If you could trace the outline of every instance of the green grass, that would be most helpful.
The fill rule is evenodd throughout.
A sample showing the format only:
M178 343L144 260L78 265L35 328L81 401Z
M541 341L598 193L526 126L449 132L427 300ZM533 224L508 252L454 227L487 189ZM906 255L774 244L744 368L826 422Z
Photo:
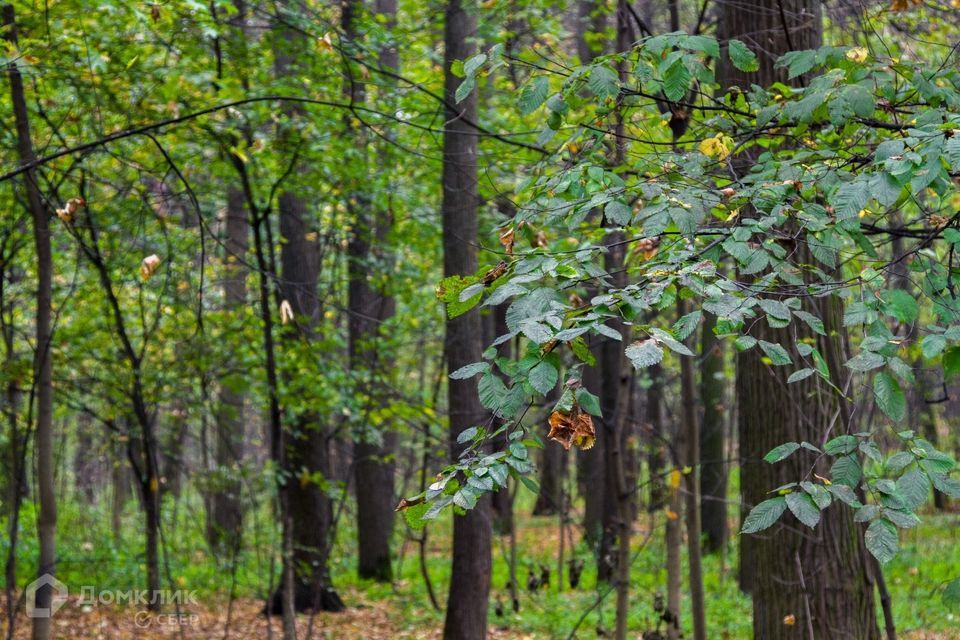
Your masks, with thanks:
M507 585L509 578L509 539L495 536L490 623L513 634L545 638L566 638L606 586L597 584L591 552L580 544L572 551L586 562L579 589L556 591L557 518L530 517L533 495L522 489L518 495L518 573L521 609L512 613ZM901 532L901 553L884 570L892 594L897 630L948 631L960 627L960 611L945 608L938 589L947 581L960 575L960 514L928 512L918 528ZM127 505L120 534L111 531L109 514L104 507L80 508L74 504L61 506L58 539L58 576L69 585L94 585L100 589L142 589L145 576L142 554L141 522L135 501ZM443 614L432 609L420 571L416 543L406 538L406 527L398 523L395 584L387 585L356 579L352 546L354 531L351 512L344 512L330 567L336 586L343 591L349 607L390 602L396 629L411 631L442 626ZM166 503L165 524L170 579L180 588L196 590L202 599L220 600L228 596L231 578L211 557L203 540L203 516L197 496L182 497L174 515L172 503ZM732 546L723 559L718 553L704 558L709 638L749 638L751 634L751 603L736 587L736 550ZM653 595L665 589L662 513L651 520L645 513L638 523L631 574L631 630L638 631L654 627ZM246 531L247 547L237 565L234 589L237 596L260 598L269 590L271 552L276 544L268 507L263 506L250 517ZM450 578L448 547L451 527L449 514L428 527L428 569L439 601L444 602ZM36 546L34 508L28 503L23 509L18 550L20 586L27 583L35 570ZM581 623L579 637L594 637L597 626L612 628L615 597L612 593ZM551 589L531 593L525 588L528 568L542 564L551 567ZM492 612L495 599L502 601L505 615L497 618ZM684 623L689 623L689 599L684 587ZM9 540L0 538L0 551L5 557Z

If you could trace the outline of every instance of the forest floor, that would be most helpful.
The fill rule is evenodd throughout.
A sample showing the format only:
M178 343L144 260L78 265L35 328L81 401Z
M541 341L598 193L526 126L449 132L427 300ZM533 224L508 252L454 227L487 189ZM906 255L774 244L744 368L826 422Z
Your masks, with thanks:
M54 617L54 638L91 640L180 638L186 639L281 638L280 620L261 617L263 594L269 592L269 544L265 541L243 561L233 581L237 597L229 607L223 577L202 546L201 520L187 513L176 522L179 534L169 550L171 580L178 586L196 588L197 600L184 607L180 619L169 605L161 617L151 617L132 606L103 605L83 607L72 587L70 600ZM565 543L565 559L575 556L586 565L578 589L557 589L558 518L529 516L531 497L520 493L517 508L517 571L520 612L509 610L509 536L495 536L489 637L493 640L593 638L609 631L613 623L613 596L597 601L607 588L597 585L591 554L574 525L570 527ZM401 523L393 584L379 584L355 578L351 518L344 516L331 564L334 582L348 609L342 613L299 616L300 637L328 640L431 640L441 638L443 613L432 607L419 564L418 532L409 531ZM960 609L949 609L939 597L944 583L960 574L960 513L925 513L920 527L900 532L901 552L885 568L900 640L960 640ZM110 533L96 530L96 514L73 513L63 513L64 533L60 538L58 574L69 585L93 584L102 590L141 584L143 571L136 526L125 526L123 536L111 541ZM642 639L642 630L654 628L653 598L665 585L662 514L641 514L633 538L634 559L631 578L630 639ZM750 639L751 603L736 587L736 550L732 545L725 556L716 554L705 557L708 633L710 640ZM449 583L450 520L447 516L430 525L424 552L435 597L443 603ZM537 576L544 565L552 570L551 587L534 591L525 588L531 571ZM21 586L34 558L26 536L20 555ZM30 622L20 606L15 639L29 638ZM6 637L5 603L0 610L0 637ZM689 603L684 592L682 620L689 621ZM33 525L29 516L22 526L26 533ZM498 601L504 614L494 614Z

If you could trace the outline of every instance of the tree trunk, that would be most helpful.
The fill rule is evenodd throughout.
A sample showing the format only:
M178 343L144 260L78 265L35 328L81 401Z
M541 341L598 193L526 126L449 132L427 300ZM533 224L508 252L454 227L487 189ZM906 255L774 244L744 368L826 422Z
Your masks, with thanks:
M688 564L688 583L691 599L691 607L695 640L706 640L706 627L702 560L701 555L700 488L699 469L701 460L699 436L699 427L697 423L694 375L694 363L691 357L681 357L680 363L682 419L682 454L684 458L684 467L691 470L685 474L686 496L685 516L687 532ZM687 302L678 296L677 303L677 316L682 318L688 311Z
M226 356L221 366L218 395L214 418L214 463L215 469L214 488L207 497L208 508L206 537L210 546L233 562L240 550L243 517L240 474L243 462L246 425L245 396L237 387L240 364ZM234 326L241 321L247 302L246 280L250 230L243 188L237 183L231 183L226 190L226 214L223 243L223 294L228 326ZM247 54L245 22L247 18L247 7L244 0L234 0L235 14L227 20L223 34L214 40L214 50L218 82L224 75L224 52L230 62L232 71L240 77L242 86L248 88L246 73ZM216 20L216 5L210 6Z
M228 363L221 378L215 420L215 440L214 455L216 467L216 487L210 496L211 512L208 524L208 539L212 547L233 556L240 548L243 511L240 499L241 487L239 473L244 454L245 426L245 398L243 392L235 389L236 379L230 372L234 367ZM227 191L226 232L224 240L224 263L223 290L225 310L233 323L237 320L247 301L246 281L247 269L244 265L247 257L249 230L243 192L233 185Z
M76 447L73 467L74 475L75 495L85 506L93 506L97 499L97 486L101 484L102 459L97 450L98 445L94 437L92 420L87 413L79 413L76 418L75 426L76 434Z
M330 479L329 452L330 431L313 411L306 409L298 413L287 410L280 433L281 459L286 480L281 503L286 502L286 513L281 514L287 547L285 556L290 565L285 571L286 595L280 608L284 615L284 635L291 635L290 605L299 611L307 609L331 611L340 611L345 607L331 584L328 569L328 558L333 514L331 500L323 484ZM315 328L320 316L317 289L320 269L317 237L307 195L300 184L281 192L278 197L280 232L280 296L294 314L284 334L285 350L295 351L315 339ZM304 49L305 35L278 23L275 31L274 70L277 78L296 78L299 72L294 56ZM278 145L292 153L296 131L287 122L279 127ZM301 109L284 106L284 118L291 121L304 116ZM299 2L293 2L285 8L301 9ZM291 582L294 593L289 593Z
M476 119L477 91L472 91L458 105L454 95L461 80L452 71L453 61L466 59L475 54L476 6L459 0L449 0L445 12L444 95L447 105L445 113L446 132L443 139L442 206L444 276L473 275L478 269L476 243L478 227L477 216L477 138L464 121ZM443 636L445 640L473 640L485 638L491 571L491 543L490 498L485 496L467 514L454 516L452 569ZM479 310L475 308L457 317L447 320L444 350L447 368L451 372L481 359L482 335ZM448 385L448 404L451 457L456 460L463 448L456 443L457 436L465 429L482 423L487 415L480 403L474 380L449 380Z
M32 221L36 256L37 280L34 373L37 403L36 445L37 467L37 483L39 502L38 527L39 547L38 576L55 575L56 552L55 543L57 513L54 491L53 398L51 342L52 281L53 267L48 212L40 193L35 169L29 169L23 174ZM17 62L13 59L8 66L19 156L22 165L35 161L23 83ZM16 48L17 36L14 9L12 5L3 5L3 16L7 31L7 38ZM49 616L33 618L32 637L36 640L44 640L50 636L51 622ZM53 587L48 585L37 590L35 604L36 608L50 608Z
M700 509L705 551L709 553L723 549L727 539L727 468L725 459L725 426L723 400L724 387L722 347L713 330L716 325L716 315L704 313L701 344L700 385L703 416L700 428Z
M389 206L374 212L375 203L362 192L368 186L364 180L350 187L354 225L348 248L348 268L349 354L353 378L359 389L365 389L368 409L372 409L384 402L391 368L380 355L381 325L393 315L396 303L385 290L389 265L387 242L393 219ZM388 583L392 578L390 543L394 518L394 451L396 438L389 423L377 430L360 424L353 443L354 471L357 510L358 575ZM356 13L362 5L356 0L347 0L343 6L342 20L344 32L352 51L353 43L359 36L356 30ZM345 125L359 150L360 175L367 176L366 140L362 129L355 129L348 118ZM378 0L376 9L389 29L396 25L396 0ZM364 102L365 95L360 78L352 77L345 82L344 93L353 104ZM380 51L379 62L382 67L396 71L399 63L396 49L385 45ZM381 155L389 154L390 149L381 144L378 149Z
M741 585L753 593L754 601L754 635L759 638L851 637L874 640L880 637L875 618L874 591L866 564L862 536L854 523L849 508L835 504L823 513L820 524L811 532L789 515L777 525L759 536L741 537ZM803 452L773 466L761 459L773 447L788 441L821 443L834 419L843 428L848 424L849 406L815 376L787 386L788 370L764 364L758 349L751 349L738 356L737 397L741 403L739 415L742 508L744 512L767 497L770 490L807 474L813 459ZM720 6L720 40L736 38L745 42L759 55L759 73L745 73L735 69L724 56L719 76L722 85L748 88L752 82L765 86L775 81L786 81L782 70L774 70L775 58L791 49L817 48L822 38L820 3L813 0L764 0L750 5L724 0ZM847 347L846 331L841 322L842 302L833 296L807 302L808 307L825 322L827 337L813 336L806 326L792 326L790 331L771 329L765 321L756 322L752 336L791 348L796 340L813 339L829 365L832 379L840 381ZM795 625L783 624L787 615L794 615ZM816 469L822 475L829 475L828 468Z
M667 488L663 475L667 466L666 445L666 434L664 428L663 405L663 367L658 363L648 368L648 373L650 377L650 385L647 389L645 407L645 425L643 429L647 450L647 460L650 486L649 493L648 512L652 513L664 507L668 499Z

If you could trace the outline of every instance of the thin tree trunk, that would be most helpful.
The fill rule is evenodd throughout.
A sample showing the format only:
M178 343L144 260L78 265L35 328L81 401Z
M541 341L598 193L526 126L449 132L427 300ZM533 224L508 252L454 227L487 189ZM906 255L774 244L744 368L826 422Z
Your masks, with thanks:
M722 347L713 330L716 325L716 315L705 313L702 329L701 348L700 383L703 418L700 427L700 510L704 540L704 550L708 553L724 549L727 538L727 468L725 458L726 449L723 398L724 387Z
M212 548L226 554L232 563L240 550L243 510L240 495L242 490L239 473L243 465L246 418L245 395L236 386L240 365L226 357L221 372L215 417L214 462L216 470L215 487L208 497L207 539ZM226 205L225 236L223 240L223 285L224 309L231 324L240 322L241 313L247 303L246 279L248 274L246 263L248 257L250 228L243 189L238 183L232 183L226 189ZM246 73L247 50L245 22L247 18L247 7L244 0L234 0L235 14L226 21L226 29L214 42L217 79L222 80L224 76L224 52L235 74L239 75L243 87L248 88ZM211 10L216 20L216 5L211 5Z
M383 402L389 383L386 379L392 369L380 355L381 325L393 315L396 303L385 290L389 265L387 244L392 221L389 206L374 212L375 204L365 192L368 173L366 151L367 141L363 130L354 127L349 118L344 122L359 151L359 169L354 172L364 177L349 188L354 224L348 247L348 267L349 355L353 377L365 394L369 410ZM358 575L388 583L392 578L390 542L394 517L394 462L395 435L388 423L377 432L357 433L353 442L354 472L357 508ZM343 5L342 24L350 53L360 36L355 22L362 5L358 0L346 0ZM348 63L351 75L345 82L343 93L352 104L365 101L364 87L356 69ZM396 0L378 0L376 9L388 28L394 28L396 20ZM397 50L387 45L379 51L379 63L384 68L396 70L399 64ZM391 151L384 144L377 148L383 158Z
M209 520L208 539L213 547L233 557L239 548L243 516L243 511L240 498L241 484L238 476L244 455L245 425L245 395L235 388L236 374L229 371L235 367L229 366L221 378L215 420L215 438L214 457L217 471L216 487L211 496L211 516ZM224 263L223 290L225 310L233 323L247 303L246 283L247 269L244 265L248 249L249 227L243 192L234 185L227 189L226 233L224 240Z
M667 635L670 640L677 640L680 636L681 590L682 579L681 566L681 550L682 540L681 521L682 503L679 491L679 483L673 482L673 476L680 471L675 468L671 473L671 479L669 483L669 495L666 515L665 534L667 585L667 609L664 616L667 627Z
M666 436L664 428L663 407L663 367L658 363L648 368L650 382L646 396L646 416L644 432L646 437L648 473L650 486L649 493L648 512L652 513L663 508L668 500L667 488L663 474L667 465L666 454Z
M40 193L35 169L29 169L23 174L32 220L36 255L37 285L35 328L36 351L34 361L34 380L37 402L36 446L38 495L40 504L38 519L39 553L38 576L55 575L56 552L55 543L57 513L54 491L53 412L52 357L50 351L51 337L52 281L53 267L49 223L49 215ZM19 156L22 165L35 161L23 83L17 63L14 59L8 66ZM4 5L3 11L8 40L16 47L18 43L14 9L12 5ZM36 640L45 640L50 637L51 621L49 616L33 618L32 637ZM49 609L52 597L52 586L44 586L37 591L35 607Z
M689 582L689 586L695 640L706 640L706 626L702 562L701 554L700 489L699 471L701 458L700 454L699 429L697 422L693 359L689 357L681 357L680 362L682 421L684 467L689 468L689 473L685 473L686 497L686 515ZM677 303L677 317L683 317L688 311L686 301L678 296Z
M282 517L285 523L290 567L286 569L285 585L294 584L293 607L298 610L306 609L340 611L345 607L331 584L328 568L328 558L333 517L331 500L322 483L330 479L329 443L332 435L316 413L308 409L295 413L288 410L289 425L281 425L283 471L288 476L285 488L287 512ZM293 317L283 335L285 350L295 351L315 339L315 332L320 313L317 291L320 267L317 235L307 193L301 183L294 188L282 190L277 199L280 227L280 294L293 312ZM304 51L305 35L280 23L275 28L275 49L274 70L277 78L296 78L300 72L295 56ZM295 153L295 130L282 124L278 131L278 146L291 154ZM291 602L288 593L282 607L285 636L292 635ZM305 116L299 108L286 106L284 110L285 119L294 120ZM302 10L300 1L282 5L287 10ZM302 482L304 469L311 479ZM296 574L293 580L289 575L292 570ZM312 479L314 475L319 475L319 482ZM302 164L298 172L306 170Z
M447 105L445 114L446 130L443 140L442 205L444 276L471 275L479 269L476 248L477 230L477 138L463 120L475 121L477 109L477 91L473 91L458 104L454 95L461 80L453 72L453 61L466 59L475 54L476 6L468 1L449 0L445 12L444 95ZM486 496L479 499L475 508L454 517L452 572L443 635L445 640L476 640L485 638L491 573L491 541L490 498ZM464 365L481 360L482 336L479 310L475 309L447 321L444 351L448 371L453 372ZM462 448L455 440L464 429L483 423L486 413L480 403L474 380L448 380L448 403L451 458L457 460Z

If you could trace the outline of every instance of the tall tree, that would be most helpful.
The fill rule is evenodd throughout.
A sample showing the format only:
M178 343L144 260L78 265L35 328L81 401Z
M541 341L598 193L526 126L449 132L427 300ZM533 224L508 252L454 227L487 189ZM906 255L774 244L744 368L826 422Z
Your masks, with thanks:
M457 103L456 92L461 80L454 72L454 61L468 59L476 53L475 39L477 7L468 0L449 0L445 10L444 59L444 78L445 122L443 141L442 198L441 205L445 277L475 274L478 268L476 244L478 232L477 137L468 123L474 122L477 114L477 97L475 89ZM454 517L452 569L444 629L444 640L473 640L485 638L491 571L491 542L490 497L481 497L475 508ZM444 348L447 370L451 372L481 359L483 335L479 310L475 308L447 321ZM448 384L448 408L451 456L455 461L465 446L457 445L457 437L463 430L482 423L486 416L473 381L449 379Z
M717 317L706 311L702 328L700 375L700 393L703 412L700 427L700 509L705 551L711 552L723 549L727 539L727 473L725 437L725 421L723 401L724 386L722 345L714 333Z
M395 435L389 427L378 430L367 425L369 415L375 407L385 402L391 368L381 356L382 326L394 313L396 303L386 289L388 280L386 273L390 263L386 247L392 222L389 206L378 205L377 194L369 194L368 142L361 126L346 117L345 125L354 142L356 166L353 173L357 178L348 191L353 227L347 250L348 268L349 355L353 378L365 405L353 444L353 467L357 506L358 575L387 582L392 578L390 545L394 516L394 471L393 454ZM363 4L356 0L344 0L341 18L345 39L345 56L352 57L360 52L358 22ZM355 65L348 60L345 65L348 75L344 84L344 94L352 105L365 101L364 83ZM378 63L383 70L396 71L399 64L398 50L388 39L378 51ZM377 0L375 11L389 31L396 23L396 0ZM391 151L386 144L379 144L378 149L385 158Z
M31 167L23 175L32 222L36 256L37 282L35 326L34 383L36 389L37 415L36 432L37 484L40 506L37 520L39 541L38 576L55 574L56 553L55 540L57 515L54 488L53 397L51 338L52 285L53 267L49 222L50 213L43 201L39 186L37 171ZM22 164L30 166L35 160L23 82L16 59L12 59L8 67L19 157ZM15 11L12 5L3 5L3 17L8 39L15 49L18 45ZM32 637L36 640L47 640L51 631L51 620L49 616L33 618ZM53 586L47 585L37 591L35 606L39 608L50 608Z
M243 512L240 499L241 484L237 476L243 456L245 421L245 396L236 387L235 374L227 369L221 380L215 423L215 443L214 458L218 470L217 489L212 493L208 538L215 547L233 554L239 546ZM227 189L227 202L224 247L224 265L223 290L225 310L232 316L233 323L247 303L246 278L248 270L245 265L248 246L249 226L242 191L234 185Z
M294 569L294 603L299 611L308 608L331 611L340 611L345 607L331 584L328 567L331 528L333 516L331 500L324 486L330 475L329 452L330 430L311 407L300 407L286 410L281 436L286 483L284 490L289 511L288 533L292 548L287 550ZM315 339L320 310L317 288L320 270L320 255L314 214L303 180L291 181L277 196L281 242L280 257L280 296L293 315L284 334L285 350L307 350ZM274 71L280 81L294 82L305 71L300 56L305 52L307 39L302 30L294 27L298 14L290 12L304 9L298 1L283 5L274 34ZM302 109L285 103L283 119L278 132L280 148L286 150L289 158L297 158L297 121L304 116ZM301 161L297 169L302 172L306 168Z
M753 624L755 638L847 637L874 640L879 637L872 584L862 537L850 510L836 504L824 512L815 531L801 531L799 523L790 516L776 528L754 537L741 536L741 580L753 595ZM822 442L829 424L850 425L850 404L816 376L787 385L787 371L765 364L758 349L739 354L737 383L742 500L745 508L763 501L770 490L804 476L812 460L801 453L775 466L761 460L773 447L788 441ZM775 60L786 51L817 48L822 42L821 5L815 0L761 0L749 5L731 0L720 1L719 35L723 44L738 38L759 54L759 71L750 73L738 70L723 55L718 74L722 86L747 89L753 84L768 86L776 82L787 82L786 71L775 67ZM790 345L803 340L813 341L827 362L832 379L841 381L848 347L840 298L828 296L803 303L824 322L825 335L818 335L805 327L794 332L772 328L764 321L757 322L752 335L772 343ZM819 461L817 471L825 477L829 472ZM785 616L794 616L795 625L784 625ZM733 163L743 171L745 162Z

